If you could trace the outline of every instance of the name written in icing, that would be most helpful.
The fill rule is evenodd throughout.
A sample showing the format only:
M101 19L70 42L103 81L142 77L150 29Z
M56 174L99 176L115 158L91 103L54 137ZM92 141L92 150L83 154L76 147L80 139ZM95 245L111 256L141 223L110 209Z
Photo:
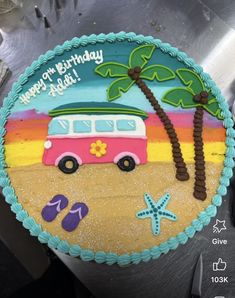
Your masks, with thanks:
M74 79L70 73L64 76L64 79L58 78L57 81L57 85L53 84L50 84L50 90L48 94L53 97L54 97L58 94L59 95L63 95L65 90L70 86L80 81L81 80L77 75L77 79Z

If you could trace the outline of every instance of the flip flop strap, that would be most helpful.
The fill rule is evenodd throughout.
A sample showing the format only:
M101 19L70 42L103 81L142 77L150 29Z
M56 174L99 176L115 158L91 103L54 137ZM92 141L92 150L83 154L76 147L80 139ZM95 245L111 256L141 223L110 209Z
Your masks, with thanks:
M61 200L56 201L58 202L50 203L52 202L47 203L47 206L51 206L49 207L57 205L56 209L58 213L61 211Z
M78 213L79 214L79 218L82 219L82 215L81 212L82 208L80 207L78 207L78 208L74 210L70 210L69 213L73 214Z

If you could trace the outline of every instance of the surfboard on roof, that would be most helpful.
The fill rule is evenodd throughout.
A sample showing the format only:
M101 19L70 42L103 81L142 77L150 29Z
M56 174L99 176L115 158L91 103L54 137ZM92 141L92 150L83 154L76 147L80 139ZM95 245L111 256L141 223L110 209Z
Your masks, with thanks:
M115 103L101 102L78 102L76 103L71 103L59 106L54 109L49 111L48 115L52 117L60 116L64 115L81 114L87 114L91 115L94 114L95 115L99 114L103 115L108 114L108 115L113 114L120 114L135 115L140 117L145 120L148 116L148 114L144 111L137 108L125 105Z

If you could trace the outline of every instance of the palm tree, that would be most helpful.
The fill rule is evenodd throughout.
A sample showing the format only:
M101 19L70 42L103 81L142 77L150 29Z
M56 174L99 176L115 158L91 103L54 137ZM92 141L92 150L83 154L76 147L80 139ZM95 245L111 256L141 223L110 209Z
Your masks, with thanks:
M171 121L151 91L143 80L148 80L152 81L155 79L160 82L176 78L175 77L175 73L167 67L155 64L150 66L145 67L152 55L155 49L155 45L141 45L133 50L130 54L128 64L126 65L116 62L106 62L96 67L95 72L103 77L118 77L109 86L107 90L107 97L109 101L115 100L121 96L123 92L127 92L135 83L144 94L150 103L163 124L171 142L173 158L176 168L176 178L179 180L184 181L189 179L189 175L182 154L179 141L174 127Z
M162 99L163 102L167 103L176 107L180 106L184 109L196 108L193 121L194 125L193 131L194 145L195 174L194 189L194 197L201 200L205 200L207 196L206 191L205 159L204 155L202 134L203 130L203 114L205 110L213 116L219 118L217 119L222 119L221 111L218 104L216 98L212 95L210 91L206 89L205 85L197 74L191 70L182 68L176 71L177 76L179 77L181 81L186 87L179 87L171 89L165 93Z

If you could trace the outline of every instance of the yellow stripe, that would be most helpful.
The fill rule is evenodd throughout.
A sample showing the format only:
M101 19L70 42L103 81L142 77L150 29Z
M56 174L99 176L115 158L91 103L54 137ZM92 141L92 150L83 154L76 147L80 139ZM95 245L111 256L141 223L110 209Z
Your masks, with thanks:
M41 163L44 147L44 141L28 141L26 142L12 143L5 145L6 161L8 166L12 167L29 165L37 163ZM148 143L147 151L148 155L148 161L155 162L160 161L167 162L171 162L172 160L171 146L170 143L161 142L157 143ZM224 154L226 149L225 143L219 142L215 142L213 143L205 143L204 146L205 157L206 161L209 161L217 163L223 162L224 158ZM184 158L186 162L194 162L194 148L192 143L181 143L181 146Z
M154 162L159 161L173 161L172 156L171 146L169 143L161 142L157 143L148 143L148 149L147 147L148 157L148 161ZM204 144L204 146L205 160L217 163L223 162L224 160L224 156L226 149L226 144L222 142L218 142L210 143L209 142ZM193 143L180 143L183 155L184 158L186 162L193 162L194 160L194 148Z
M37 163L41 163L42 159L43 149L44 151L44 141L26 141L28 142L13 143L5 145L6 162L8 166L13 167L18 166L22 166L31 165Z

